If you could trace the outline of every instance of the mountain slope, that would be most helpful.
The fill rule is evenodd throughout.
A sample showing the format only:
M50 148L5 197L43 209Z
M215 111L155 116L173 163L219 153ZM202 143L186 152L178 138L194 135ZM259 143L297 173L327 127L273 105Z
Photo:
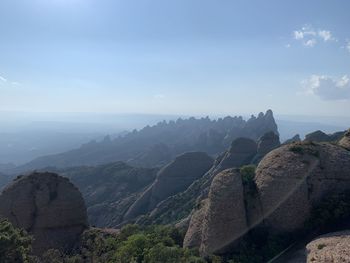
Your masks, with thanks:
M260 113L258 117L252 116L249 120L245 121L242 117L227 117L216 120L210 120L208 117L199 119L191 118L185 120L181 119L174 121L167 122L163 121L152 127L148 126L138 131L135 130L127 135L111 140L108 136L101 142L97 142L93 141L83 145L79 148L64 153L41 157L34 160L18 168L15 172L19 172L47 167L68 167L86 165L96 165L118 161L123 161L135 166L148 167L160 166L165 164L181 153L193 151L201 151L213 155L223 152L235 138L244 137L256 140L267 132L271 131L278 135L277 127L271 110L267 110L266 114Z

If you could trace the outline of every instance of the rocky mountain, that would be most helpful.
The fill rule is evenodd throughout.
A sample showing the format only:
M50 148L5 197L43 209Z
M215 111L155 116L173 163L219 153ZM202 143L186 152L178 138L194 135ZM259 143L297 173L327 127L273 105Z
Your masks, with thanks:
M332 134L327 134L322 131L318 130L316 131L305 135L305 141L325 142L329 142L341 140L340 139L344 136L345 132L345 131L336 132Z
M259 164L253 177L248 176L242 169L228 169L216 174L210 184L208 195L202 195L197 206L191 213L188 230L185 237L184 246L189 247L199 247L204 256L213 253L223 254L232 251L233 247L237 247L252 232L266 231L271 235L280 236L285 234L285 241L290 233L297 233L305 230L307 225L320 229L320 225L329 221L333 216L322 218L325 212L318 209L327 202L327 209L341 209L350 219L350 209L346 210L349 198L347 193L350 189L350 152L337 145L329 143L307 142L298 142L282 146L268 153ZM333 207L328 203L331 197L331 204L336 206L340 204L346 207L339 208Z
M215 155L225 150L235 138L244 137L256 140L266 133L271 131L278 135L277 127L271 109L264 114L260 113L257 117L253 116L246 121L241 117L227 117L216 120L210 120L208 117L199 119L194 118L184 119L169 122L163 121L152 127L148 126L138 131L134 131L123 136L113 139L107 136L102 142L91 141L77 149L62 153L38 158L18 168L15 172L18 172L49 167L69 167L87 165L91 166L118 161L124 161L134 166L151 167L160 166L164 165L181 153L195 151L202 151L211 155Z
M18 177L14 182L4 189L0 195L0 218L7 218L13 225L24 229L34 236L33 247L33 252L39 254L51 248L56 248L66 252L73 247L79 239L80 235L88 226L86 208L81 194L77 188L65 178L52 173L33 173L29 175Z
M202 206L201 200L207 198L213 178L223 170L231 168L239 168L245 165L254 164L258 158L261 158L264 151L278 147L279 143L278 137L269 133L265 134L258 140L263 147L260 153L258 143L250 139L242 137L234 140L228 150L225 151L216 158L212 166L203 176L196 180L184 191L169 197L160 203L149 213L138 221L138 223L145 224L153 223L154 224L165 224L177 222L182 220L185 225L188 224L193 207ZM275 139L270 140L271 137Z

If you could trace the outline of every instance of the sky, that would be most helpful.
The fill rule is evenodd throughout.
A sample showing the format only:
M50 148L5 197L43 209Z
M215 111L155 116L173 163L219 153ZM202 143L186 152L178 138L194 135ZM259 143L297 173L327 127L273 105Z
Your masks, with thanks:
M260 0L95 0L0 0L0 111L39 112L90 112L113 113L197 114L225 114L254 113L270 109L279 114L350 117L350 1L338 0Z

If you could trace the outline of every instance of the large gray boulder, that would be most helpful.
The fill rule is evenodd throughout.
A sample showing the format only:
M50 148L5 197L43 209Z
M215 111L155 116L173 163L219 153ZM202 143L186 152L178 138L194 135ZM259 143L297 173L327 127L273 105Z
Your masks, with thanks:
M260 202L262 206L264 221L270 229L274 229L278 232L291 232L303 227L305 221L309 218L312 207L319 204L323 198L330 194L342 193L346 190L350 189L350 153L342 148L328 143L317 143L305 142L303 143L296 143L280 147L267 155L260 163L256 171L256 182L259 194Z
M33 249L34 253L39 254L50 248L60 249L64 251L70 250L78 240L81 234L88 226L86 208L81 194L77 188L67 179L52 173L35 173L29 175L20 177L7 187L3 191L0 195L0 217L8 219L13 225L24 229L34 236Z

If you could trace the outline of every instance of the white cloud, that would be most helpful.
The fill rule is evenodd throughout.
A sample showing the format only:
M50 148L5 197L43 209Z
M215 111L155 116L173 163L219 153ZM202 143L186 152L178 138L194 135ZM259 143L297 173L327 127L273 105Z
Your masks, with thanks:
M0 77L0 81L3 82L7 82L7 79L5 77L1 76Z
M350 41L348 41L346 47L346 48L350 53Z
M294 38L297 40L305 38L304 37L304 35L302 31L294 31Z
M319 97L324 100L350 100L350 78L346 75L340 78L334 78L329 76L321 75L313 75L308 79L304 81L303 80L303 84L306 89L306 93L309 94L315 95Z
M323 42L334 41L338 41L333 36L331 32L332 31L320 29L318 30L314 30L312 26L308 25L307 25L298 30L293 31L293 36L295 40L300 41L301 41L304 46L310 47L314 47L318 42L318 40L322 40Z
M303 44L308 47L314 47L315 46L317 42L316 39L312 39L305 41Z
M330 31L324 30L319 30L318 32L318 36L324 40L325 42L328 41L335 40L335 37L334 39Z

